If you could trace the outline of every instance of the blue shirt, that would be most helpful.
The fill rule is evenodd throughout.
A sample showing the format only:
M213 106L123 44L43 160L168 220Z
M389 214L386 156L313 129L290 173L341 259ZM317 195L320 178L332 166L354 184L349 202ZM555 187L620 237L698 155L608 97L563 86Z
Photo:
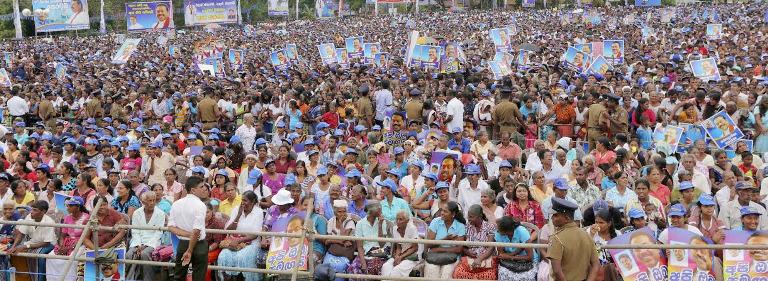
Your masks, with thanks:
M451 148L458 146L462 154L463 153L469 153L471 145L471 143L468 139L464 138L461 139L460 143L458 142L453 138L451 138L448 142L448 147Z
M410 207L404 199L396 197L393 197L391 205L386 198L380 202L382 211L382 215L387 221L394 222L396 218L397 213L401 210L405 210L411 212Z
M353 215L351 214L357 215L360 219L364 218L368 215L365 211L365 207L368 203L368 202L365 198L364 201L360 209L355 208L355 203L354 201L350 201L348 205L347 211L349 215Z
M315 230L317 234L323 235L327 234L327 220L321 216L315 213L314 212L311 216L313 221ZM323 255L325 254L326 250L324 245L319 239L315 239L313 243L314 251Z
M652 131L643 127L639 127L637 130L637 135L640 142L642 148L647 150L651 148L653 142L652 139Z
M498 231L494 234L494 238L496 242L513 243L526 243L530 240L531 236L527 228L521 225L516 228L511 239L509 236L500 234ZM509 247L505 247L504 250L505 252L510 253L515 252L518 248ZM539 258L539 254L535 251L533 253L533 261L538 262ZM523 249L519 254L519 256L523 256L527 255L528 249Z
M395 161L393 161L389 163L389 169L395 169L399 170L399 173L398 177L401 178L407 175L408 173L408 165L409 165L406 160L398 166L397 166Z
M431 221L429 226L429 230L435 233L435 240L441 240L445 239L448 235L452 234L459 237L462 237L466 235L466 226L460 222L455 219L449 228L447 228L445 223L441 217L438 217ZM441 247L454 247L449 245L441 245Z

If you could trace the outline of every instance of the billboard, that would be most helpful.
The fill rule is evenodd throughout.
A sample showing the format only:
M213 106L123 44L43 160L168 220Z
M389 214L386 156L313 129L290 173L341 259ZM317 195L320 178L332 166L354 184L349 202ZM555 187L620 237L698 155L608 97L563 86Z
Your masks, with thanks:
M635 0L635 6L641 7L660 6L661 6L661 0Z
M185 25L204 25L214 23L237 23L239 16L237 0L186 0L184 6Z
M35 32L47 32L73 30L89 29L89 20L87 0L33 0L32 5L34 12Z
M128 31L159 30L174 28L173 13L173 7L171 1L159 1L155 2L139 2L127 3L125 4L126 10L126 25Z
M334 17L337 12L338 8L338 2L337 2L333 0L318 0L316 1L315 2L315 8L317 12L317 17L320 18L325 18Z
M288 0L269 0L268 3L268 15L271 16L288 16L289 14Z

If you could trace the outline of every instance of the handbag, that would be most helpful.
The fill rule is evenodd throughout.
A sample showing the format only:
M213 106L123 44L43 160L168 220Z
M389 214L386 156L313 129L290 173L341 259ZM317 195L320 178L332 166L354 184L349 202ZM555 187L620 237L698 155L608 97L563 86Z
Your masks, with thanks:
M504 259L499 259L499 264L513 272L517 273L530 271L533 267L533 261L515 261Z
M334 243L328 248L328 252L335 256L341 257L345 257L351 261L355 258L355 248L353 247L345 247L339 244Z
M367 256L371 257L382 258L387 258L389 257L390 249L389 247L380 247L382 248L377 247L372 249L368 252Z
M435 265L446 265L454 263L457 259L459 255L457 253L439 252L430 252L425 253L425 260L429 263Z

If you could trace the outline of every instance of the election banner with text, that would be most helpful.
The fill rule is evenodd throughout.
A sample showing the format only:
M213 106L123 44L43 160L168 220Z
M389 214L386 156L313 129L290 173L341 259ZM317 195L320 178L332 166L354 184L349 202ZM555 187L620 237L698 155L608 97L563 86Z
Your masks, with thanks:
M45 32L76 30L89 29L90 23L90 19L88 13L88 5L87 0L35 0L31 2L34 12L35 32Z
M628 281L655 280L667 280L667 261L660 249L610 249L609 252L617 264L623 280ZM657 240L654 236L654 231L647 227L618 236L607 243L610 244L634 244L658 244Z
M160 30L174 28L173 15L173 4L169 1L160 1L156 2L139 2L127 3L125 4L126 12L127 31Z
M289 9L288 0L269 0L268 3L268 15L271 16L285 16L289 15Z
M714 251L707 249L673 249L669 250L670 256L668 261L669 281L685 281L689 280L704 281L715 281L715 266L720 266L715 262L714 255ZM672 227L668 231L670 245L706 245L711 244L708 238L703 237L685 229Z
M297 267L300 270L306 270L308 265L307 261L310 254L309 245L309 240L305 238L289 237L272 237L266 260L266 268L272 270L290 270ZM278 217L273 224L272 231L286 233L298 234L303 230L305 213L303 212L298 212L292 215ZM258 247L258 245L250 245L253 247ZM301 256L298 255L301 251Z
M724 250L723 257L723 280L745 280L743 281L767 279L768 275L768 253L764 250L751 250L730 249ZM725 245L768 245L768 232L760 231L729 230L725 232Z
M724 109L702 122L702 126L705 128L708 135L715 143L718 148L723 149L729 146L735 146L737 142L745 136L744 134L731 117Z
M214 23L226 24L229 23L237 23L239 18L238 9L238 4L237 0L186 0L184 7L185 25L204 25Z
M5 68L0 68L0 87L11 87L12 85L12 83L10 77L8 73Z

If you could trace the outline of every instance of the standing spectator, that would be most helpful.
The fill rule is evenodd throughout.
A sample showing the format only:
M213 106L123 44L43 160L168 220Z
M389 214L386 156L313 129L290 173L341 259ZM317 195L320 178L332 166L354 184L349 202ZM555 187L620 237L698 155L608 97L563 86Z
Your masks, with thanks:
M205 225L205 220L207 209L200 198L205 197L203 193L208 191L204 188L204 183L201 178L192 177L187 180L185 187L188 194L186 197L175 202L172 206L168 222L171 232L179 237L179 241L177 252L174 272L178 281L182 281L187 274L188 265L192 264L193 272L193 280L198 281L204 280L208 264L207 260L208 252L208 244L206 240Z

